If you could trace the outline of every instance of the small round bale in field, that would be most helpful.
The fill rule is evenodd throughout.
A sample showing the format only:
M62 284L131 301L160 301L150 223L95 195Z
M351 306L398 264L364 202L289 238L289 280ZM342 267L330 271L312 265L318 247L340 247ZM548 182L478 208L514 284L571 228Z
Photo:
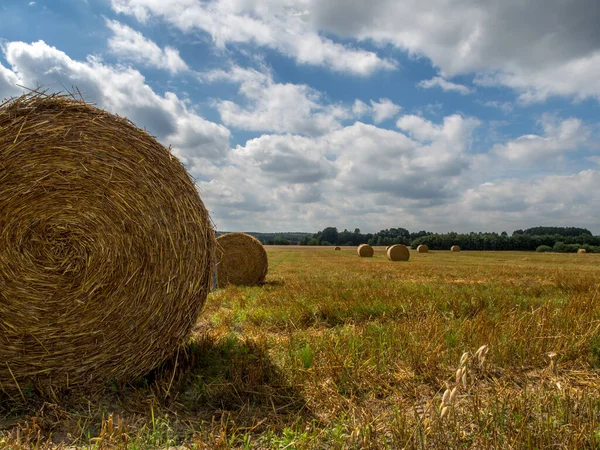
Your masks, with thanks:
M259 284L264 281L268 271L268 260L266 252L263 246L259 240L252 236L241 232L235 232L222 235L217 238L217 283L218 287L223 287L229 284L247 286L251 286Z
M586 253L587 253L587 250L583 248L579 248L581 249L578 249L577 253L581 254Z
M128 381L144 375L167 359L187 340L207 297L213 265L215 240L208 213L191 178L178 159L153 137L127 120L72 98L59 95L30 94L2 103L0 111L0 390L13 391L32 385L45 391L102 384L108 380Z
M417 252L420 253L428 253L429 251L429 249L427 245L426 244L422 244L417 247Z
M374 250L370 245L366 244L362 244L358 246L357 251L358 256L363 257L373 257L374 253Z
M386 253L387 257L390 261L408 261L410 257L410 252L407 246L400 244L396 244L398 245L393 245L389 247Z
M335 246L334 249L336 251L340 251L341 249L341 247L337 246Z
M459 246L457 245L453 245L450 250L452 252L460 252L461 250Z

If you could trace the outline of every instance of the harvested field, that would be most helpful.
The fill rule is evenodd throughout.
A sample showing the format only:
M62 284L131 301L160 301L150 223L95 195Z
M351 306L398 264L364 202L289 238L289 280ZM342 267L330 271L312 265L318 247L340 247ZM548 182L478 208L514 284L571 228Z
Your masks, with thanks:
M266 247L269 258L269 274L261 287L228 286L209 295L206 308L187 347L155 372L133 384L107 386L105 393L46 399L33 392L0 401L0 449L43 448L48 444L103 449L132 448L331 448L598 448L600 438L600 255L552 254L513 252L464 252L459 259L448 250L422 254L413 251L409 262L395 265L386 260L385 247L376 247L373 258L357 258L354 246L337 253L329 247ZM468 368L463 385L462 372L456 385L456 371ZM447 389L444 408L439 407Z

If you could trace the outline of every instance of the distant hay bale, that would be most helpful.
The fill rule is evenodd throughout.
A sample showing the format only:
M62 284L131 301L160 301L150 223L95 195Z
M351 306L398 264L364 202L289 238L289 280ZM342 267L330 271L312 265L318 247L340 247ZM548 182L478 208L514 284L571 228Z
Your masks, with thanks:
M396 244L389 247L386 253L387 257L390 261L408 261L410 257L410 252L408 248L404 245L400 244Z
M362 244L358 246L357 251L358 256L363 257L371 257L374 255L374 251L372 247L370 245L366 244Z
M429 249L427 245L426 244L422 244L417 247L417 252L420 253L428 253Z
M209 217L192 179L178 160L154 138L127 120L71 98L59 95L30 94L2 103L0 110L0 390L11 391L31 384L45 390L97 385L108 380L128 381L144 375L168 358L187 340L207 297L212 269L215 241Z
M450 250L452 251L450 252L460 252L461 250L459 246L457 245L453 245Z
M252 236L241 232L236 232L223 235L217 238L217 283L218 287L223 287L229 284L247 286L251 286L259 284L263 282L268 272L268 260L266 252L263 246L259 240Z
M583 248L579 248L581 249L578 249L577 253L581 254L586 253L587 253L587 250Z
M336 247L335 245L334 250L339 251L341 250L341 247L337 246Z

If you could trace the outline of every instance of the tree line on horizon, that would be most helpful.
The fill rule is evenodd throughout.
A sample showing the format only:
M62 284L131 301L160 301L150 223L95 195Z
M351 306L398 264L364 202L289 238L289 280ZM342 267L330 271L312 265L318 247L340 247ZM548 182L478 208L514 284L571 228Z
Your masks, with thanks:
M589 252L600 252L600 236L594 236L588 229L575 227L535 227L522 230L516 230L510 235L504 231L500 233L493 232L447 233L435 233L426 231L412 232L404 228L392 228L373 233L361 233L360 229L338 231L337 227L328 227L312 235L299 236L296 242L277 234L273 239L262 241L266 244L282 245L335 246L357 246L364 243L374 246L385 246L397 244L403 244L415 248L421 244L425 244L432 250L447 250L453 245L457 245L464 250L505 250L575 252L580 248L584 248Z

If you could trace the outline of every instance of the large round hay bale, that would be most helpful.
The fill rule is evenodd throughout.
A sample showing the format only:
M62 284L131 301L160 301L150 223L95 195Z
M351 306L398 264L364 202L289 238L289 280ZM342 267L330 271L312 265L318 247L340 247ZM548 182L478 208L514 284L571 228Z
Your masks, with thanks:
M15 390L31 384L44 389L60 389L111 380L131 380L147 373L173 354L186 341L208 295L215 242L208 214L193 182L181 163L154 138L128 121L79 101L57 95L47 96L39 94L20 97L0 105L0 390Z
M396 244L389 247L386 253L387 257L390 261L408 261L410 257L410 252L408 248L404 245L400 244Z
M587 253L587 250L583 248L579 248L577 253L581 254L586 253Z
M426 244L422 244L417 247L417 252L420 253L428 253L429 249L427 245Z
M374 254L374 250L370 245L366 244L362 244L358 246L357 251L358 256L363 257L372 257Z
M334 249L336 251L341 251L341 247L337 246L335 246Z
M450 252L460 252L461 250L459 246L457 245L453 245L450 250L452 251Z
M260 241L254 237L244 233L236 232L226 234L217 238L217 280L218 287L223 287L229 284L250 286L259 284L263 282L268 272L268 260L266 252Z

